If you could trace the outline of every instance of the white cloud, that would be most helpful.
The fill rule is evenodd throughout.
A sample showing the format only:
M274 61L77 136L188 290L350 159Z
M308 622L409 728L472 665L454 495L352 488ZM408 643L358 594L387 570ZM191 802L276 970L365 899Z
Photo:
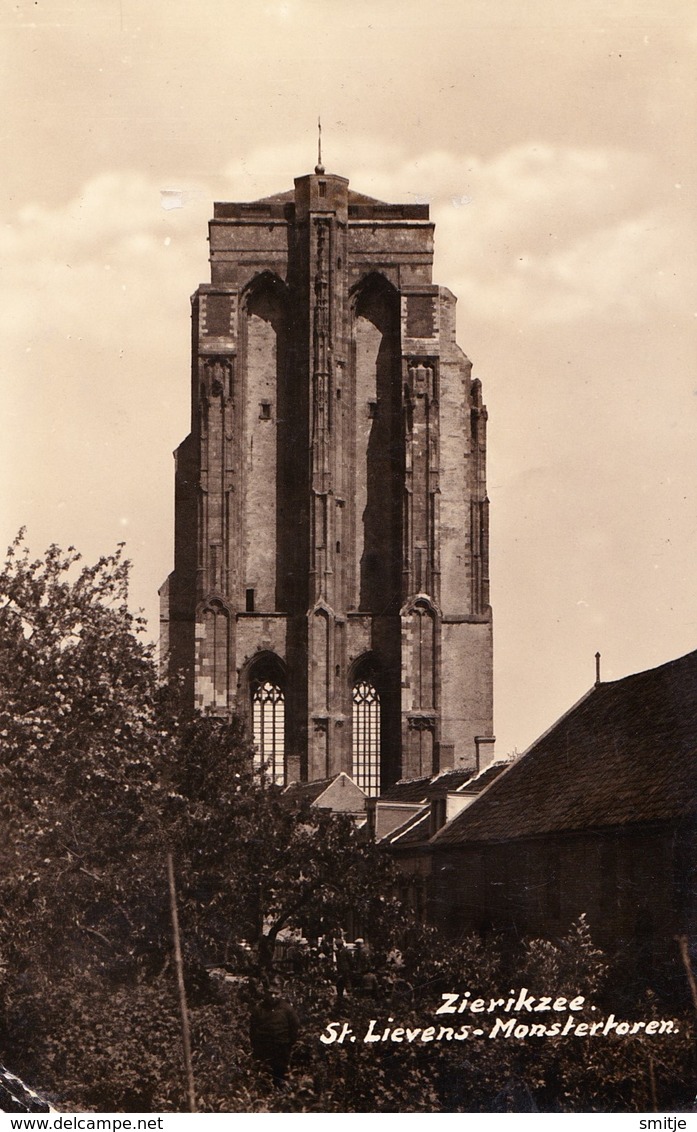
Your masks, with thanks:
M0 310L0 326L5 344L21 335L27 345L53 334L91 339L103 347L124 346L124 328L138 318L139 311L180 300L178 271L202 259L200 235L208 210L207 195L202 196L203 206L184 208L173 214L161 209L160 187L141 175L125 172L99 176L87 183L77 197L57 209L27 204L0 233L0 255L3 265L4 304ZM151 321L142 345L157 345L162 318Z
M650 182L648 160L637 154L574 149L562 150L539 147L517 147L488 163L470 163L464 190L473 200L467 208L455 208L437 198L434 214L439 224L440 260L468 316L494 320L505 318L526 324L573 321L589 316L639 321L655 316L658 307L684 317L693 309L697 276L693 257L686 253L697 235L693 218L665 187Z
M205 233L214 195L243 200L290 187L292 173L308 170L307 138L295 136L279 147L260 148L227 167L223 193L203 183L162 183L129 170L92 177L72 200L54 208L27 203L0 232L3 296L0 308L0 357L5 404L15 424L9 449L52 443L58 456L72 444L87 448L101 435L121 447L116 457L125 460L129 444L145 444L155 428L161 429L163 446L172 447L180 437L186 412L188 352L188 296L207 275ZM613 319L631 326L668 313L676 322L694 311L690 219L665 191L662 199L648 177L647 159L636 153L520 145L487 161L437 150L409 158L401 147L347 135L335 140L332 167L348 176L354 188L387 200L429 199L438 228L435 279L455 291L463 323L497 326L497 334L510 334L514 326L582 325L584 319ZM21 479L10 452L7 484ZM168 203L174 198L184 207L162 208L163 192Z
M0 309L0 379L6 422L0 454L0 479L7 538L22 523L28 523L32 546L73 542L92 555L114 545L126 516L131 545L150 543L158 576L169 568L171 473L171 450L186 433L188 391L189 295L207 275L205 234L210 205L208 192L196 197L197 185L184 185L185 206L171 211L161 209L160 185L140 174L124 171L91 179L74 199L56 208L27 205L0 232L3 299ZM151 577L135 600L151 602L154 585Z
M332 141L332 170L348 176L354 188L387 201L430 202L437 229L435 279L453 288L468 318L539 323L574 321L589 316L639 321L655 314L657 306L683 316L694 311L697 269L689 252L697 236L694 220L676 195L671 181L656 183L650 156L639 153L592 148L554 147L540 143L514 147L488 160L436 150L409 157L397 143L379 144L369 138L343 137ZM285 145L259 150L229 165L226 171L233 197L247 199L289 187L288 171L309 169L306 139L289 139Z
M520 145L485 162L473 156L458 157L440 150L409 158L398 145L379 145L370 139L347 136L334 142L333 168L349 176L354 188L386 200L429 200L438 229L435 279L453 288L465 318L531 324L580 320L588 316L640 321L654 315L658 307L683 317L695 311L695 269L688 249L694 245L694 222L676 194L660 193L648 177L648 159L634 153ZM4 301L0 311L0 331L8 367L29 349L28 365L40 365L41 346L58 341L89 342L96 353L168 354L172 325L188 294L205 275L205 229L213 194L205 184L161 185L141 174L125 171L92 178L74 199L57 208L27 204L0 233ZM277 147L260 149L228 166L225 179L230 199L248 199L290 187L289 172L309 169L306 137L296 137ZM174 198L184 206L164 209Z
M694 348L672 329L694 313L691 220L669 175L660 183L643 154L594 148L519 145L487 160L437 149L410 158L397 142L380 143L345 133L332 139L330 169L349 177L352 188L389 201L429 199L437 226L434 279L457 294L463 343L484 380L491 417L491 486L498 632L504 654L517 632L519 663L538 626L536 612L545 601L552 626L561 620L559 649L587 608L582 649L591 659L599 640L590 615L613 616L617 656L624 637L627 669L633 662L635 607L623 576L633 577L647 546L664 542L694 511L693 437L685 405L692 393ZM170 452L185 434L189 418L189 294L208 277L206 233L214 199L246 200L292 187L292 175L309 171L315 161L312 130L228 164L224 179L159 179L126 169L92 178L67 203L53 207L26 204L0 232L3 298L0 308L0 377L7 423L0 458L8 541L20 523L28 522L32 547L73 541L91 558L113 546L124 530L137 565L135 597L154 619L156 588L171 567L173 481ZM689 602L694 536L660 559L671 584L657 589L647 568L637 581L641 607L670 591L677 613L658 608L651 633L659 660L669 655ZM671 466L681 494L656 488L654 466ZM539 573L539 542L554 546L552 575ZM162 191L182 206L163 209ZM616 597L628 590L624 615Z

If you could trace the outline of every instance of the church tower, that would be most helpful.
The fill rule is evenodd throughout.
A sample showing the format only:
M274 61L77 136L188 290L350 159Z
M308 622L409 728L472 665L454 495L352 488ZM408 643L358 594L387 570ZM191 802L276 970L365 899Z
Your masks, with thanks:
M488 578L488 503L485 484L486 410L469 362L455 342L455 297L432 283L433 229L427 205L384 203L348 189L348 181L317 166L314 173L296 178L294 190L249 203L216 203L210 227L211 282L200 286L192 299L191 433L176 452L175 569L162 588L162 643L168 671L179 674L189 705L223 715L236 711L246 717L259 759L277 782L318 780L345 770L369 795L400 778L484 765L492 748L492 628Z

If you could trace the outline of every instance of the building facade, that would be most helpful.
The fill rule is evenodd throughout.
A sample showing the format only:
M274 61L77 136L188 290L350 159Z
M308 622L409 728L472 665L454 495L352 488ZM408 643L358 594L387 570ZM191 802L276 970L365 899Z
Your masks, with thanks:
M162 588L162 646L169 672L180 676L187 703L203 710L246 715L260 761L277 782L311 781L346 772L371 796L398 779L476 763L478 742L492 732L492 628L488 576L488 504L485 479L486 415L480 384L455 340L455 297L432 282L434 228L426 205L386 204L350 190L346 178L328 174L318 164L314 174L298 177L294 190L250 203L216 203L210 227L211 282L200 286L192 299L192 432L176 452L175 568Z
M657 667L609 682L601 681L433 836L426 847L430 918L456 937L471 932L559 938L582 913L587 919L594 943L622 957L623 978L646 979L667 987L666 978L685 986L678 939L696 940L697 918L697 651Z

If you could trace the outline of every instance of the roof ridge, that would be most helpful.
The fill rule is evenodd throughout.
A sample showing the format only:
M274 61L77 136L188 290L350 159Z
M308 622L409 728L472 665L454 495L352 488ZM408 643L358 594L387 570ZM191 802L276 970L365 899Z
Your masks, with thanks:
M500 770L459 814L455 815L433 838L434 847L500 841L604 827L673 820L695 810L694 773L697 768L697 650L671 661L614 681L595 684L534 741L519 758Z

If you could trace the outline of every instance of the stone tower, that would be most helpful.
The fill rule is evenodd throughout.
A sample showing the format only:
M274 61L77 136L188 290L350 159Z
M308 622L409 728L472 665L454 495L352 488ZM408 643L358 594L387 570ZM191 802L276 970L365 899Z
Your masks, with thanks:
M315 173L297 178L294 190L249 203L216 203L210 227L211 284L200 285L192 300L192 413L190 434L176 452L175 569L162 588L162 644L170 673L179 672L189 704L221 714L237 711L246 717L261 761L277 782L322 780L344 769L370 794L401 777L419 777L452 767L482 765L490 758L492 721L492 626L488 580L488 503L485 484L486 412L470 363L455 343L455 297L432 283L433 227L426 205L387 204L350 190L347 181L316 166Z

